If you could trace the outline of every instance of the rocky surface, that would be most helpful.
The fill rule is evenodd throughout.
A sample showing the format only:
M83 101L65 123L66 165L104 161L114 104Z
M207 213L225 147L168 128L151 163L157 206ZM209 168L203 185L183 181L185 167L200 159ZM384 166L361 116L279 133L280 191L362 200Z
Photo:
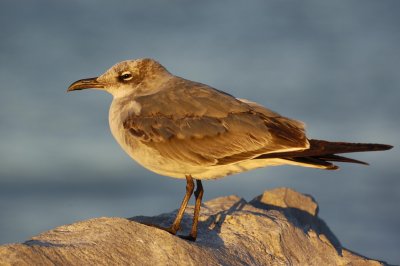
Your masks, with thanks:
M197 242L189 242L159 229L144 225L138 222L149 222L167 226L173 221L176 211L154 217L112 218L98 218L59 227L41 234L21 244L11 244L0 246L0 265L202 265L384 265L384 263L369 259L342 248L339 242L323 221L317 217L318 206L312 197L284 188L280 188L266 192L249 202L236 196L223 197L208 201L202 207L199 228L199 236ZM193 208L189 207L185 216L182 227L184 233L189 231L191 224L191 216Z

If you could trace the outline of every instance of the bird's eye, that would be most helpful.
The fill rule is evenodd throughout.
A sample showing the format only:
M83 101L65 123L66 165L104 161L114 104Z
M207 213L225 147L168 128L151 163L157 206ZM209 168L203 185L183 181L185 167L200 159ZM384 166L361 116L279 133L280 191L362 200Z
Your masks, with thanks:
M131 72L127 71L123 72L122 72L120 76L121 79L125 81L131 80L133 77Z

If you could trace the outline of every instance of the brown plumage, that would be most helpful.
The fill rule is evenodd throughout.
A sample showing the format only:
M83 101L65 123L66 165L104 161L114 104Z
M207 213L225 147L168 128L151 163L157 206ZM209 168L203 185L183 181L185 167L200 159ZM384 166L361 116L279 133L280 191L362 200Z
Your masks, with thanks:
M308 141L306 137L303 123L282 116L265 108L237 99L230 95L214 89L206 85L177 77L173 77L163 85L164 89L156 94L147 95L136 98L142 109L140 115L133 114L125 118L123 125L126 130L145 145L162 154L166 158L186 164L207 166L231 164L239 161L251 159L259 155L271 152L303 149L308 147Z

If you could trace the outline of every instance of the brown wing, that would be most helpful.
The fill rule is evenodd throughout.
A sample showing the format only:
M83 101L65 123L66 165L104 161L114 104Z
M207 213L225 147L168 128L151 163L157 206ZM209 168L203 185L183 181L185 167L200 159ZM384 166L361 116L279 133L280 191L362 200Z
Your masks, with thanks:
M176 87L172 90L165 89L157 94L146 96L136 99L142 107L141 114L137 116L131 116L126 119L124 126L130 137L139 139L142 143L154 149L165 157L173 160L196 165L204 165L227 164L256 157L262 154L273 152L306 149L308 145L302 124L297 121L291 120L272 112L258 112L252 106L229 95L213 89L205 85L180 79L181 83L174 83Z
M248 104L241 101L226 93L217 90L203 84L176 77L174 77L164 84L162 89L158 92L154 94L139 97L135 99L141 106L141 116L152 116L160 114L167 116L172 116L176 118L181 118L189 116L205 116L221 118L226 116L229 112L234 113L245 112L251 110Z

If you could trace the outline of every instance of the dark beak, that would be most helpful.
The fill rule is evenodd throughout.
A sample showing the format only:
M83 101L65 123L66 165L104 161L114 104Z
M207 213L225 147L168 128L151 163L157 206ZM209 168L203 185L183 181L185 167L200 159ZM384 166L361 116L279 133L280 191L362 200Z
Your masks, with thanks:
M77 81L71 84L68 88L67 92L78 90L80 90L92 88L104 88L104 84L100 83L97 79L97 77L93 78L82 79Z

